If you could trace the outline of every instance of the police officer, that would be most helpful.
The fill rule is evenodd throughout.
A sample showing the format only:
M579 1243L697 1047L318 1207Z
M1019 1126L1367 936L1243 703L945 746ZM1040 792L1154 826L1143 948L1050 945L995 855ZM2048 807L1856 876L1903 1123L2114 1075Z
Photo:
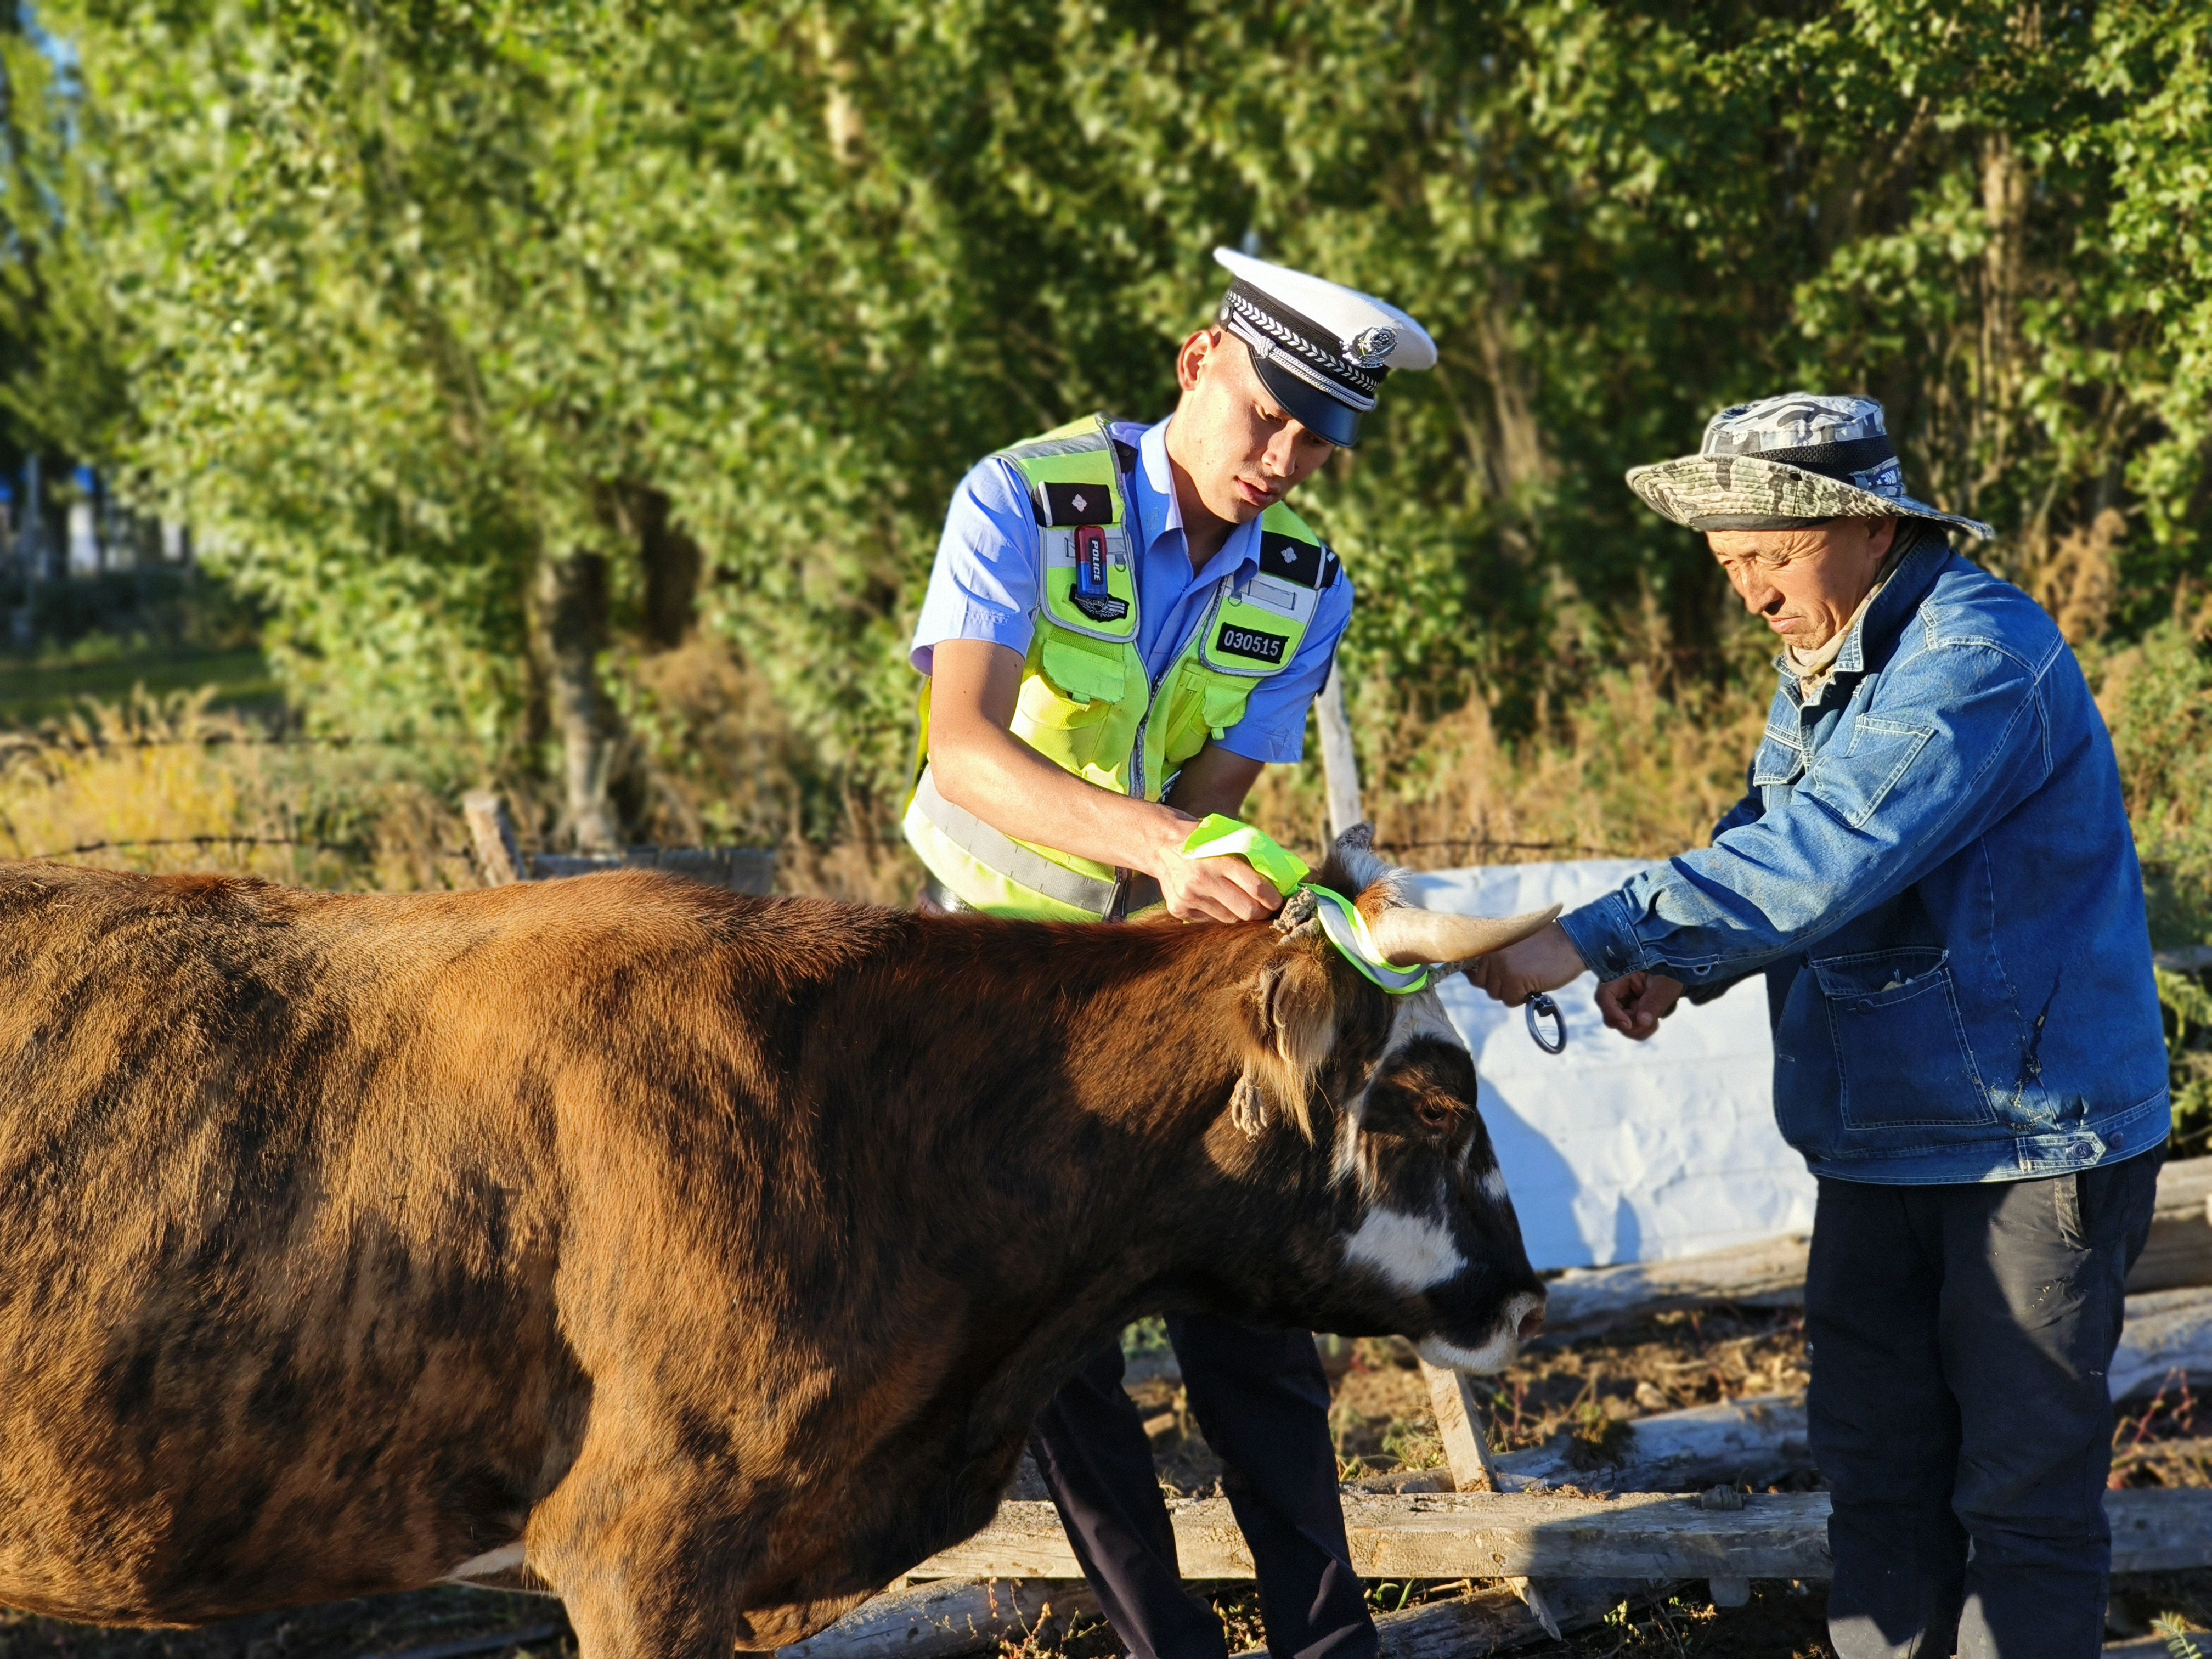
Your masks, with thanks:
M1264 765L1300 758L1309 702L1324 683L1354 598L1336 556L1285 501L1337 447L1352 446L1389 371L1432 366L1434 343L1410 316L1369 295L1226 250L1214 253L1233 278L1212 326L1190 334L1176 356L1181 396L1173 416L1149 427L1089 416L991 456L968 474L953 499L910 656L928 681L923 701L924 758L903 823L939 904L1008 916L1110 921L1158 901L1184 921L1256 920L1279 907L1275 889L1239 859L1184 857L1184 840L1207 813L1237 814ZM1228 1469L1223 1484L1253 1552L1271 1651L1281 1659L1367 1659L1376 1643L1347 1548L1327 1424L1328 1391L1310 1337L1194 1315L1169 1320L1194 1413ZM1139 1659L1220 1659L1226 1648L1218 1620L1186 1595L1147 1444L1111 1345L1062 1389L1036 1425L1031 1449L1086 1574L1121 1638Z

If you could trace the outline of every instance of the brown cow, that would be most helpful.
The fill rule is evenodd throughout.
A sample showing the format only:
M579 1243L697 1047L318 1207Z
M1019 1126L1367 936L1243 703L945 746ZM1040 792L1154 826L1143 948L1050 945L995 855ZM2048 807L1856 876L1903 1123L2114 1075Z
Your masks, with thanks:
M1355 973L1311 925L1064 927L738 897L645 872L442 896L326 896L213 878L163 878L18 864L0 872L0 1602L85 1621L166 1624L518 1571L562 1595L586 1659L714 1653L788 1643L989 1518L1034 1415L1079 1361L1135 1315L1177 1307L1350 1333L1405 1333L1444 1362L1494 1368L1540 1317L1540 1296L1477 1113L1474 1068L1429 993L1394 1000ZM1346 844L1324 876L1359 900L1394 959L1463 958L1531 929L1400 908L1373 854Z

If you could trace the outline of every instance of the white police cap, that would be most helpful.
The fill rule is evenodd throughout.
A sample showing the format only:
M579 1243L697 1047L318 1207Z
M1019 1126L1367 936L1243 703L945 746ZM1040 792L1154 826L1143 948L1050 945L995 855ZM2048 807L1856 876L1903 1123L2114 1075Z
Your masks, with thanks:
M1340 446L1349 447L1357 441L1360 416L1374 408L1382 381L1392 368L1426 370L1437 362L1436 348L1431 336L1407 313L1368 294L1218 246L1213 256L1234 279L1218 312L1218 324L1249 347L1255 368L1272 395L1303 424Z

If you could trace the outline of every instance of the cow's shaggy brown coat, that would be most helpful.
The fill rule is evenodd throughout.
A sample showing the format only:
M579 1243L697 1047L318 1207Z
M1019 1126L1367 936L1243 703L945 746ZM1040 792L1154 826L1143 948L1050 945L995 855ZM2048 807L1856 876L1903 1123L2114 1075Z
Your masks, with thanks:
M1540 1296L1483 1139L1464 1050L1431 1036L1385 1051L1398 1009L1313 937L1252 927L1070 928L741 897L642 872L449 896L327 896L216 878L157 878L20 864L0 869L0 1603L100 1623L175 1623L427 1583L522 1540L529 1569L563 1595L587 1656L723 1651L789 1642L988 1517L1036 1411L1079 1358L1139 1311L1198 1306L1285 1324L1480 1340L1501 1306ZM1345 1239L1380 1196L1428 1204L1463 1179L1456 1235L1477 1259L1449 1284L1408 1287L1346 1266ZM1241 1076L1270 1123L1250 1135L1229 1109ZM1367 1118L1357 1146L1335 1115L1358 1096Z

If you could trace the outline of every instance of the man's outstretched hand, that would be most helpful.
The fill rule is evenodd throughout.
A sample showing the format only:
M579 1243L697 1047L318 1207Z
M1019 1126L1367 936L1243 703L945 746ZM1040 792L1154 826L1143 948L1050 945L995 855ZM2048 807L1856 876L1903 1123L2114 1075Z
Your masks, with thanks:
M1531 937L1468 965L1468 979L1500 1002L1517 1007L1538 993L1558 990L1584 973L1585 965L1564 929L1555 922ZM1638 971L1600 985L1595 999L1607 1026L1636 1041L1649 1039L1683 994L1683 983L1663 974Z
M1665 975L1651 972L1636 972L1600 985L1594 999L1607 1026L1636 1041L1646 1040L1656 1032L1659 1022L1673 1010L1686 988L1682 982Z
M1498 1000L1511 1006L1519 1006L1537 993L1552 991L1566 985L1586 971L1583 960L1563 928L1555 922L1528 938L1468 964L1466 970L1468 978Z

